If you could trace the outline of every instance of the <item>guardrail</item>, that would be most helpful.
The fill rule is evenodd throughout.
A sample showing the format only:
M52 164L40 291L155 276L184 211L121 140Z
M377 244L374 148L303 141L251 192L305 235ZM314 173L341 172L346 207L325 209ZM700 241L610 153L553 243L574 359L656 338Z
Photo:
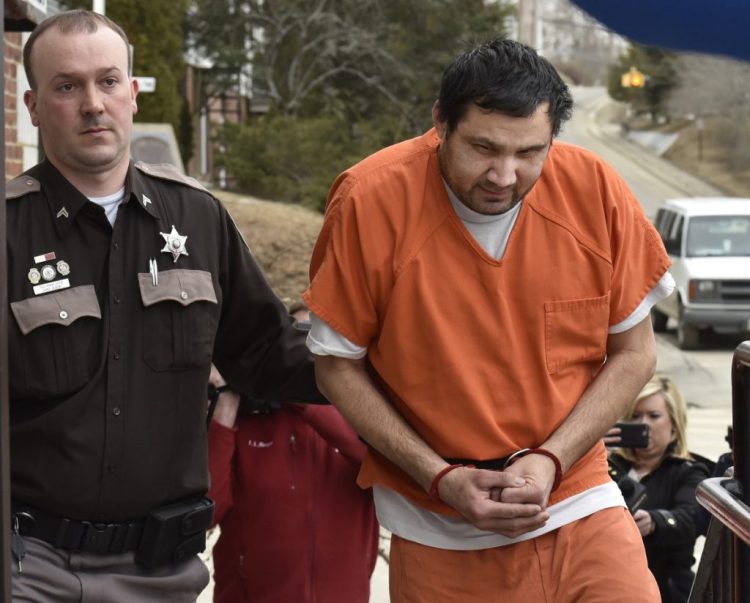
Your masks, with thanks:
M690 603L750 603L750 340L738 345L733 357L732 368L733 452L734 468L723 478L706 479L697 487L696 496L699 503L710 512L712 517L698 570L689 599Z

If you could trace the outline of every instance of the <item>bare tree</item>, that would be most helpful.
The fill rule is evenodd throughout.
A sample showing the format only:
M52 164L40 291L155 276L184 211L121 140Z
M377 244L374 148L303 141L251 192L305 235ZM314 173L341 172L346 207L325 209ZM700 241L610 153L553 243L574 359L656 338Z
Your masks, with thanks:
M379 3L368 0L359 2L356 11L341 11L341 3L330 0L317 0L312 11L307 7L284 8L282 3L263 3L263 13L258 15L257 22L262 29L265 40L258 67L266 92L289 114L295 114L309 95L344 74L354 77L384 96L397 101L385 82L385 74L400 67L397 61L384 49L384 45L378 40L378 28L366 29L356 17L364 11L377 19Z
M673 114L703 116L731 113L744 113L748 111L750 96L750 64L743 62L701 54L686 53L676 55L674 62L678 78L678 84L672 91L667 105Z
M722 152L725 163L735 175L746 171L750 161L750 63L700 54L684 53L674 58L679 80L678 86L672 90L668 105L671 113L694 119L695 136L702 141L704 137L713 139L714 147Z
M253 94L266 97L283 113L293 115L298 113L312 94L335 95L338 88L335 81L344 75L357 80L374 92L396 102L396 97L386 84L386 75L403 68L388 52L379 38L384 30L380 27L365 27L368 20L372 26L382 18L377 0L278 0L270 2L250 0L232 2L220 19L216 12L216 3L209 0L198 0L189 23L191 46L226 72L251 74ZM219 35L219 23L233 23Z

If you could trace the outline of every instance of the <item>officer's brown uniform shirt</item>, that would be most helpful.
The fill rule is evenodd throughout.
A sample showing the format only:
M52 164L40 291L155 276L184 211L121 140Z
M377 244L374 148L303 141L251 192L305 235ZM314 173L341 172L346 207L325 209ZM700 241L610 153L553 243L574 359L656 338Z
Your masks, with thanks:
M56 515L95 521L137 519L163 504L207 491L206 442L206 384L212 358L229 382L248 396L272 399L320 400L302 333L295 331L283 305L275 297L224 207L197 183L166 166L130 165L124 198L112 228L102 208L86 199L47 161L7 184L7 214L11 441L13 498ZM159 271L148 269L154 259Z

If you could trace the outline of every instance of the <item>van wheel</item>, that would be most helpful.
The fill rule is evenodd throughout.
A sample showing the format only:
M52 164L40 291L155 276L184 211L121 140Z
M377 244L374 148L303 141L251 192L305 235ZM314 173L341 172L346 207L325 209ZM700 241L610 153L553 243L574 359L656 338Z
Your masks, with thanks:
M668 316L655 308L651 308L651 317L653 329L656 332L665 332L667 329Z
M683 307L680 305L677 328L677 340L679 348L685 350L692 350L698 348L700 341L700 331L698 327L692 324L685 323L683 316Z

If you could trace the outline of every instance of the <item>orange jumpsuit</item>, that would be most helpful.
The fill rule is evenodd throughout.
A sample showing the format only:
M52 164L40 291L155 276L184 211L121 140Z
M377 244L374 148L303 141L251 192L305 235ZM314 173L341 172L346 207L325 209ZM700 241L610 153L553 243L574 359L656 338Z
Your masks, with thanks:
M495 261L476 242L455 213L447 196L437 160L438 139L433 129L422 136L382 150L342 174L332 187L323 227L311 262L311 285L304 298L312 312L353 343L368 347L368 358L388 399L431 448L442 456L483 460L507 456L518 449L539 446L564 421L604 361L609 327L627 318L668 269L670 263L658 236L627 187L608 165L583 149L555 141L538 182L525 199L502 258ZM454 515L453 509L430 499L412 479L372 450L364 460L358 481L364 488L376 484L389 487L427 510ZM604 446L599 443L571 467L550 500L551 505L609 480Z

